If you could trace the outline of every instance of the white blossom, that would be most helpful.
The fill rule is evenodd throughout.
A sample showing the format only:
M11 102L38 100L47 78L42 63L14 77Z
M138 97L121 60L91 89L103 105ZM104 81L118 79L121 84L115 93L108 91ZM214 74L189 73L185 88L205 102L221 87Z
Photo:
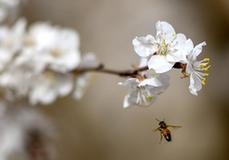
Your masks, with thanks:
M68 95L72 91L73 87L73 78L70 74L66 74L48 71L44 71L44 63L42 66L42 60L40 63L33 59L36 55L29 57L17 57L21 60L16 61L12 65L8 71L3 73L0 77L0 85L6 87L4 88L13 90L16 97L28 97L31 104L35 105L39 103L44 104L49 104L53 102L60 96L60 97Z
M10 92L14 95L15 99L24 98L28 98L29 102L34 105L37 104L49 104L55 101L58 97L67 96L73 91L74 85L74 79L71 71L81 66L90 65L94 63L89 56L81 61L79 47L79 38L78 33L70 29L51 25L47 23L37 23L33 25L26 31L26 24L25 20L21 19L11 28L5 26L0 29L0 73L0 87L4 89L6 94ZM84 87L77 85L79 92ZM77 79L84 79L86 82L86 77L83 76Z
M67 74L56 73L50 72L46 71L48 72L45 72L41 75L33 77L32 80L31 89L29 93L29 99L32 105L33 104L37 104L39 103L47 105L48 104L52 103L59 97L61 97L66 96L70 94L73 88L73 78L71 75Z
M176 33L174 29L169 23L165 22L158 21L156 24L156 37L151 36L153 35L148 35L144 37L136 37L133 41L133 43L135 51L140 57L148 60L147 64L148 64L149 69L154 69L156 73L163 73L169 71L173 67L176 62L182 62L186 60L186 56L187 54L185 48L186 42L187 40L184 34L180 34L182 33L176 34Z
M203 60L199 61L198 62L197 57L201 54L203 46L206 46L206 44L207 43L203 42L194 47L193 43L190 39L188 51L189 53L187 57L187 61L186 72L187 76L190 76L190 82L189 89L190 93L194 95L199 95L196 93L202 89L202 85L205 85L206 83L206 78L209 74L208 73L210 67L209 63L210 59L208 58L204 58Z
M130 78L128 79L124 82L118 83L121 85L127 86L128 90L128 95L125 96L123 106L125 108L136 105L139 106L150 106L155 100L157 96L165 91L165 90L169 85L169 78L166 74L154 75L152 75L149 71L146 76L148 77L145 79L134 78Z
M47 23L34 23L30 28L29 32L27 36L28 41L30 44L29 48L30 47L37 49L38 51L44 53L43 57L46 57L49 67L54 70L59 72L63 72L63 73L71 70L78 66L80 62L79 40L78 34L74 31L70 29L57 27L58 26L53 26Z

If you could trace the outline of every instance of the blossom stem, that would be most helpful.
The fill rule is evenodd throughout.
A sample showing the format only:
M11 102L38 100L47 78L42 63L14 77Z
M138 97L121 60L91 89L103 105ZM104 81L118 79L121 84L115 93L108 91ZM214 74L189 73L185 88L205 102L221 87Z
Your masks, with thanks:
M126 70L122 70L118 71L118 70L109 69L105 68L106 67L102 64L101 64L96 67L86 68L78 68L72 71L72 73L77 74L81 74L89 72L96 72L109 74L116 75L122 77L136 77L139 73L140 72L148 70L148 67L147 66L135 69Z
M148 66L146 66L134 69L124 70L118 70L120 71L116 70L104 68L106 67L102 64L99 64L99 65L95 67L83 68L78 68L74 70L73 70L70 72L77 75L82 74L89 72L94 72L110 74L115 75L122 77L137 77L141 71L142 72L148 70ZM173 68L178 69L182 69L182 65L177 63L176 63Z

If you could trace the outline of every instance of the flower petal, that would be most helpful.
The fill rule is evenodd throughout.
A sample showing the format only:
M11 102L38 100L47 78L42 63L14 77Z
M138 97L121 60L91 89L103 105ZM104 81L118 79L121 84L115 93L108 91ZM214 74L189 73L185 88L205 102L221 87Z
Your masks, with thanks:
M158 21L156 24L157 37L164 37L162 38L166 40L166 43L170 43L174 40L176 33L173 27L168 23L164 21Z
M147 66L148 60L148 58L141 58L140 60L139 67L143 67Z
M173 43L173 46L174 44L176 49L183 48L187 40L186 36L184 34L180 33L176 35L176 37L172 43Z
M202 86L200 78L195 74L191 74L190 77L190 82L189 89L190 93L197 96L198 94L196 93L202 89Z
M129 101L129 95L126 95L124 98L123 104L123 108L127 108L131 105Z
M154 54L157 50L157 47L155 45L155 40L153 36L152 35L148 35L144 37L136 37L132 42L132 43L134 47L135 52L141 57L147 57Z
M156 73L163 73L168 71L171 70L174 64L175 63L169 63L166 58L165 56L157 55L153 56L152 56L149 61L148 64L149 69L154 69Z
M207 45L206 42L203 42L201 43L196 46L195 47L193 50L193 57L195 57L199 56L199 55L202 51L203 47Z
M185 50L179 49L181 50L173 51L175 52L170 52L170 53L166 55L166 58L168 62L176 63L177 62L186 62L187 61L186 58L186 54Z
M161 86L163 84L156 78L148 78L150 79L146 79L140 82L139 86L143 86L147 85L157 87Z
M185 44L185 48L188 53L189 53L193 50L194 46L194 45L191 39L188 39Z

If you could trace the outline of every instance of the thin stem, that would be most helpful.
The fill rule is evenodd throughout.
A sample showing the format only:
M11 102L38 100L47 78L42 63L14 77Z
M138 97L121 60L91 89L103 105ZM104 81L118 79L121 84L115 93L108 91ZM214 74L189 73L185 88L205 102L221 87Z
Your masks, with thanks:
M108 74L115 75L122 77L136 77L140 75L138 74L144 71L148 70L148 66L141 67L136 69L122 70L116 70L104 68L106 67L102 64L99 65L95 67L83 68L78 68L70 72L77 75L79 74L83 74L89 72L95 72ZM183 68L183 64L181 63L177 63L172 67L176 69L181 69Z
M72 71L72 73L77 74L81 74L89 72L94 72L110 74L115 75L122 77L136 77L140 72L148 70L148 67L147 66L135 69L129 70L122 70L118 71L118 70L109 69L105 68L106 67L102 64L101 64L96 67L86 68L78 68Z

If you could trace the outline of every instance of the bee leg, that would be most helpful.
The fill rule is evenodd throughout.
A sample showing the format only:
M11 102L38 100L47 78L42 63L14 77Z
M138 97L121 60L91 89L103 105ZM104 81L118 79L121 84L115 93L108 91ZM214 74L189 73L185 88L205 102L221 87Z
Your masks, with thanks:
M164 135L160 134L160 139L159 144L163 143L162 142L163 136Z
M153 132L160 131L160 127L152 130L155 131Z

